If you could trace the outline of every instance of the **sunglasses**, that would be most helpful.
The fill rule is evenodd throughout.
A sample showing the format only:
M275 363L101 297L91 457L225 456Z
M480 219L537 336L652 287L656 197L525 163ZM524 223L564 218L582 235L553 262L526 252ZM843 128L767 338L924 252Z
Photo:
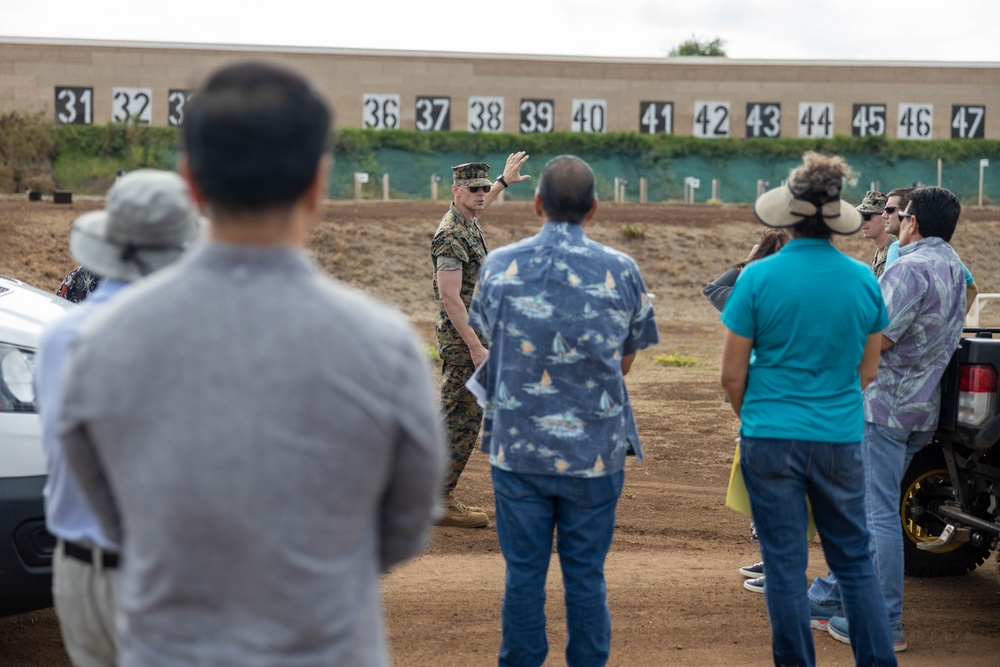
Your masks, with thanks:
M886 206L884 209L885 214L890 215L892 215L898 208L898 206Z
M477 193L481 188L484 193L489 193L492 188L492 185L487 185L483 186L466 186L468 190L472 193Z
M900 212L899 215L900 219L909 219L914 217L915 215L914 213Z
M863 221L867 222L871 220L874 214L862 212L861 214L862 216Z

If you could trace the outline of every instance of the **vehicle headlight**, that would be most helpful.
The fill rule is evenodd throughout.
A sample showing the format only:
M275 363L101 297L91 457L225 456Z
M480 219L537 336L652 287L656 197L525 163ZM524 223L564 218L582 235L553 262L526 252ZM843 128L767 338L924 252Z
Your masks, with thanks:
M0 412L35 412L34 372L35 368L35 356L34 351L20 348L5 344L0 344Z

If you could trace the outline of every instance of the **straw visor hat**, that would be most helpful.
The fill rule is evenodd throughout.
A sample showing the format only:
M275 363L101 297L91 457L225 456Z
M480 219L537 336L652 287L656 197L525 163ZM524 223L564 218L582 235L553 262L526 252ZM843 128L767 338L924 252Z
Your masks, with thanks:
M807 184L795 182L794 175L787 184L766 192L757 199L754 205L754 214L765 226L781 228L793 226L809 217L820 215L824 223L835 233L843 235L851 235L860 230L862 223L862 215L849 203L840 199L842 179L830 180L823 190L810 189Z
M203 225L201 217L189 194L186 183L175 173L156 170L138 170L122 176L109 190L105 210L86 213L75 221L70 238L70 250L77 261L87 269L103 276L124 281L131 281L153 272L174 261L200 238Z

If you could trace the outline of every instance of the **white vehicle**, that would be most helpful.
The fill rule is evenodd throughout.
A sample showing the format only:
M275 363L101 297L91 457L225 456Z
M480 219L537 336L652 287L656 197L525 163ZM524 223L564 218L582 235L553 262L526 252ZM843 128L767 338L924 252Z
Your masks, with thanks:
M34 380L35 352L43 327L49 322L63 315L73 304L55 295L29 286L15 279L0 276L0 614L49 604L51 589L51 561L55 540L46 530L43 503L43 489L46 478L46 464L41 439L41 426L35 403Z

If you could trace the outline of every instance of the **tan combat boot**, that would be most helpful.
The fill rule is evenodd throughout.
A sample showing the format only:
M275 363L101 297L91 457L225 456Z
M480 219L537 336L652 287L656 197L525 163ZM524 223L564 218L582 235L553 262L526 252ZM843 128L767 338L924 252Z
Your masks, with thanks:
M435 521L435 525L471 528L485 527L488 522L488 516L477 508L467 507L454 498L454 494L447 494L443 500L443 511L440 517Z

